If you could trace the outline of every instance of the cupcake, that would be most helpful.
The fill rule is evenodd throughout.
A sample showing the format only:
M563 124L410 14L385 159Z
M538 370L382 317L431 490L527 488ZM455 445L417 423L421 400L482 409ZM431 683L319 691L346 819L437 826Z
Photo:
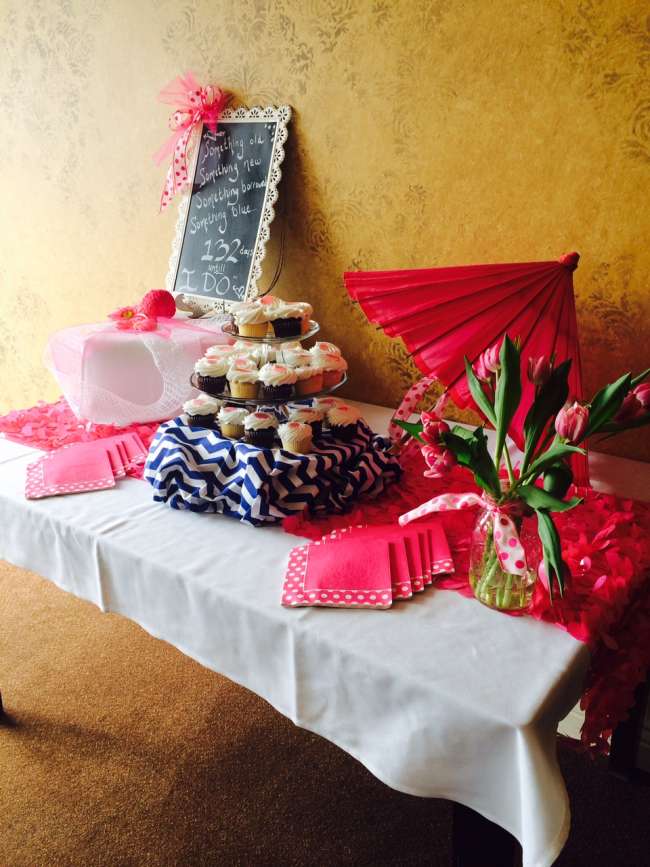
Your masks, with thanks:
M198 427L215 428L215 415L221 405L220 401L206 395L202 395L186 401L183 405L183 411L187 417L187 422L189 426Z
M311 451L312 447L312 430L311 425L297 421L290 421L279 426L279 433L282 444L282 448L288 451L300 454L305 454Z
M320 436L322 432L322 425L324 417L324 413L316 409L309 407L301 407L299 406L290 408L288 416L288 420L310 425L315 438Z
M340 349L335 345L326 341L317 341L309 350L312 356L325 355L332 353L340 356L342 354Z
M266 363L259 371L259 379L262 384L261 389L261 397L269 399L289 399L293 393L293 388L297 378L295 371L286 365L274 363Z
M329 425L334 437L340 440L347 442L354 438L358 431L358 422L361 418L361 415L357 408L347 404L341 404L338 406L332 407L327 414Z
M311 317L313 313L313 307L307 302L295 302L293 305L297 307L301 314L301 333L307 333L310 327L311 321Z
M263 411L257 411L246 415L244 422L245 439L249 444L260 447L268 448L272 448L275 438L276 430L278 426L278 420L272 413Z
M245 304L239 305L231 312L239 335L243 337L262 337L266 336L269 325L269 318L271 313L268 307L257 302L250 302Z
M311 403L312 408L319 410L326 414L334 407L336 407L345 404L345 401L341 399L332 397L325 397L321 398L314 398Z
M305 396L317 393L323 390L324 386L323 382L324 378L324 374L323 369L309 365L294 368L297 378L295 386L296 395Z
M330 388L341 382L347 369L348 365L346 361L341 355L334 353L328 353L324 354L315 354L312 365L323 372L323 388Z
M303 316L302 309L296 304L287 303L276 306L272 306L269 311L271 326L275 336L280 337L299 336L302 332L302 324Z
M194 366L194 370L197 376L197 382L199 389L206 391L212 394L220 394L224 392L226 385L226 375L230 362L229 356L217 357L212 356L199 359Z
M259 372L255 360L248 358L240 357L234 359L226 375L230 388L230 392L232 397L247 399L253 399L257 397L258 391L258 376Z
M303 349L299 344L297 347L288 348L283 345L280 351L282 356L282 362L291 367L306 366L312 363L313 357L308 350Z
M248 413L245 408L230 406L222 406L218 414L218 420L221 432L224 437L235 439L241 439L244 435L244 420Z
M230 344L217 344L208 348L205 353L205 357L208 358L231 357L234 353L234 347Z

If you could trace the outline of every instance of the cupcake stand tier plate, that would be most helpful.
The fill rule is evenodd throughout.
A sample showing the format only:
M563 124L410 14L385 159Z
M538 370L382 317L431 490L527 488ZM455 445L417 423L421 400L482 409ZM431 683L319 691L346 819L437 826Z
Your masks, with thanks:
M206 394L218 399L229 402L228 404L239 406L256 406L261 407L271 406L280 408L290 403L295 403L308 402L314 398L326 396L334 392L343 386L347 381L347 375L344 375L341 381L333 386L315 393L307 395L296 395L289 398L270 398L266 397L244 398L240 398L231 396L229 391L223 392L214 391L198 387L196 375L194 372L190 378L192 386Z
M240 335L232 322L227 323L222 326L222 331L230 336L253 343L264 344L280 344L290 342L301 342L314 336L319 332L320 328L319 323L314 320L310 320L308 329L305 333L301 333L297 335L283 336L278 337L276 336L251 337Z

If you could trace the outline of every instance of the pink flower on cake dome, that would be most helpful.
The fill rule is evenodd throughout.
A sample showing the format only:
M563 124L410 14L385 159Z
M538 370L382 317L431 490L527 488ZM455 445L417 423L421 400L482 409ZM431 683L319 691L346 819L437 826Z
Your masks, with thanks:
M137 307L131 306L125 306L119 308L108 315L108 318L118 322L126 322L134 318L138 313Z
M158 326L155 318L144 315L139 315L131 320L132 326L132 330L136 331L145 332L156 330Z

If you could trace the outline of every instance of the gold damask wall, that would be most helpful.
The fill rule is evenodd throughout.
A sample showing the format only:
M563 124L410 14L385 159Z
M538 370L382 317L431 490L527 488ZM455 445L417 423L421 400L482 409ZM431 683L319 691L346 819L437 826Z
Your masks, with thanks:
M108 311L163 283L176 213L156 213L164 171L149 158L166 136L167 108L155 102L158 90L185 68L234 92L242 103L289 103L294 110L281 197L287 236L287 259L278 294L312 300L327 337L343 347L352 364L351 396L394 405L415 373L403 349L368 325L347 299L340 277L345 269L410 267L552 258L575 248L583 255L575 280L588 392L626 368L639 369L650 364L650 210L650 19L646 0L432 0L44 0L4 0L0 6L0 95L2 138L0 236L0 367L2 374L1 408L23 406L58 392L40 363L48 333L69 324L102 320ZM650 460L650 443L643 433L611 441L612 450Z

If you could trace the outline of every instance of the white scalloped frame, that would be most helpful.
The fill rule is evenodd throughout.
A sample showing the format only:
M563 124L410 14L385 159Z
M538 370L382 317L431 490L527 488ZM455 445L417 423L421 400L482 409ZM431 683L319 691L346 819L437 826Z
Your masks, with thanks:
M262 273L262 263L266 254L266 245L270 237L270 225L275 216L274 206L278 197L278 186L282 175L280 167L285 157L284 145L288 135L287 127L291 117L291 109L289 105L277 106L225 109L220 115L218 123L225 121L253 121L262 123L274 120L277 125L261 218L256 239L252 265L245 293L245 300L251 300L259 295L257 283ZM176 293L174 289L190 204L192 187L191 182L182 194L179 202L178 215L165 284L167 290L174 294L179 308L191 311L194 315L225 313L232 301L206 298L202 296ZM194 129L188 144L190 178L194 178L203 126Z

